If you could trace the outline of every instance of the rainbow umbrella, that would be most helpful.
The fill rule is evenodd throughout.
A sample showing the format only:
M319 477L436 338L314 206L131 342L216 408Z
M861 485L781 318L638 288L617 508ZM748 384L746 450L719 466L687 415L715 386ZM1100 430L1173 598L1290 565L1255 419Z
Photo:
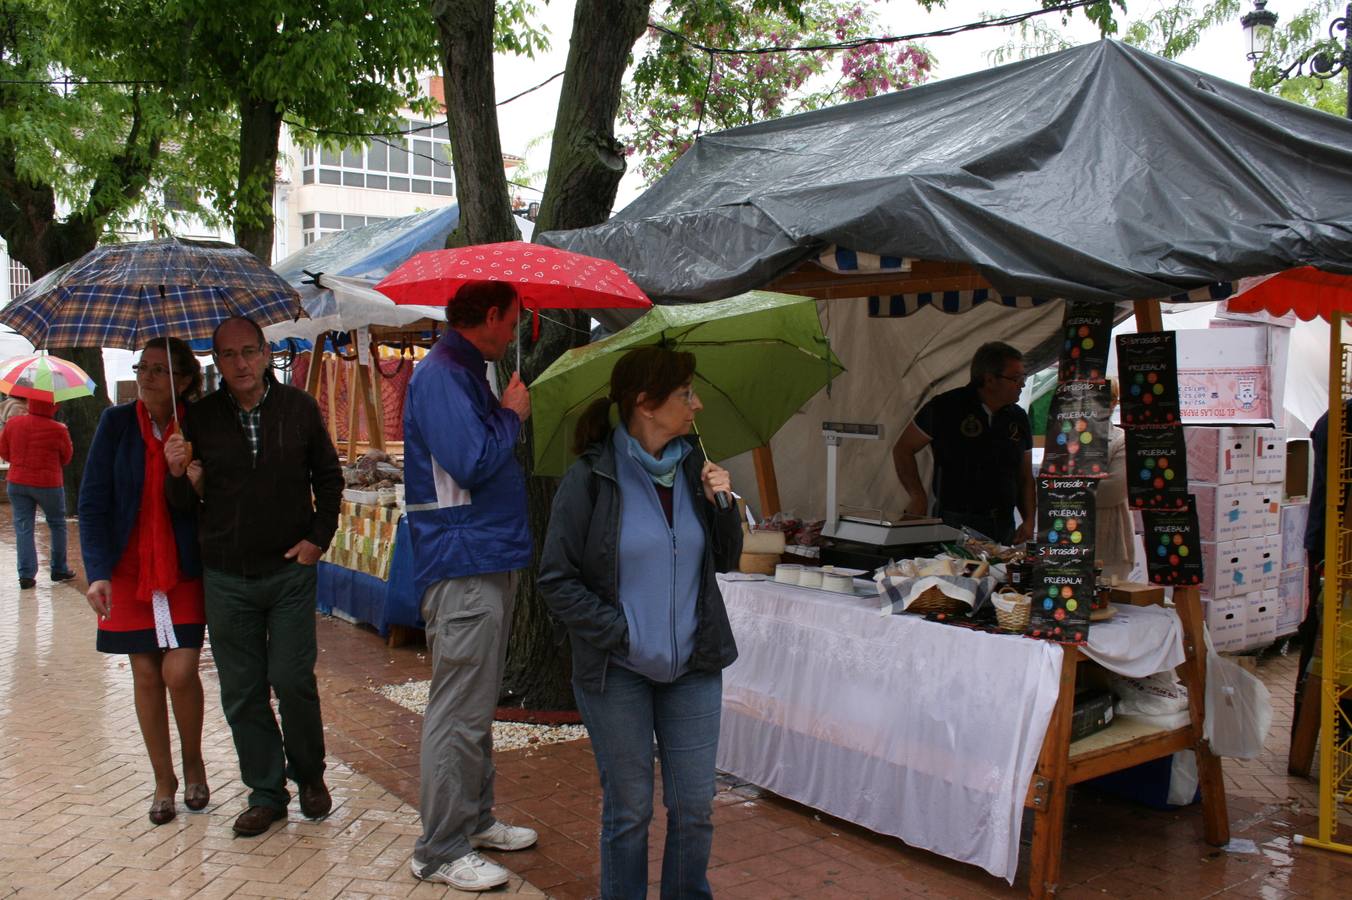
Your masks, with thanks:
M42 353L14 357L0 362L0 392L11 396L57 403L82 397L92 396L95 392L95 383L84 370L69 361Z

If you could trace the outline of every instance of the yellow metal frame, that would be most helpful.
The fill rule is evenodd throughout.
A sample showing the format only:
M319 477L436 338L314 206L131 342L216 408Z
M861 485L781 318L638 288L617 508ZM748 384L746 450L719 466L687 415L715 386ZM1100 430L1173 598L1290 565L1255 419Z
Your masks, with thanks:
M1341 805L1352 800L1352 723L1343 710L1352 703L1352 519L1347 508L1352 485L1352 443L1347 438L1347 424L1344 420L1344 403L1352 397L1352 344L1344 343L1344 315L1336 312L1330 319L1330 363L1326 497L1325 503L1326 543L1322 614L1320 770L1320 810L1318 839L1297 834L1296 843L1352 854L1352 844L1337 840Z

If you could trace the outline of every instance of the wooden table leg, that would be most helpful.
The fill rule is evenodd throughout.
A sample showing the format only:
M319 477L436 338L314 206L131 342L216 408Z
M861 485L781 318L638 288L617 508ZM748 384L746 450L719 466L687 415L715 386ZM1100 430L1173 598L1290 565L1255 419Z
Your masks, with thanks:
M1058 699L1044 739L1032 786L1030 802L1034 810L1034 822L1028 895L1032 898L1054 897L1059 886L1067 793L1070 734L1073 715L1078 650L1072 646L1064 648Z
M1188 691L1190 717L1202 799L1205 841L1214 846L1223 846L1230 838L1224 780L1220 759L1212 753L1204 735L1206 667L1206 648L1203 636L1203 619L1199 591L1195 588L1175 588L1173 600L1183 628L1185 661L1179 668L1179 676Z

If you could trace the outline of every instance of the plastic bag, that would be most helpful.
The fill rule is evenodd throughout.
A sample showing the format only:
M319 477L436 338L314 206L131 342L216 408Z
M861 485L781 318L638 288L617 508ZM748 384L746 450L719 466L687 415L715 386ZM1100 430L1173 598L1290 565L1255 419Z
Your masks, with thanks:
M1111 688L1119 698L1116 711L1120 715L1151 719L1155 717L1171 717L1182 712L1186 721L1188 698L1187 689L1180 683L1172 670L1140 678L1112 675Z
M1207 651L1207 663L1204 736L1210 744L1212 752L1220 756L1241 759L1255 759L1264 751L1264 742L1272 722L1273 714L1270 693L1260 680L1236 664L1219 656L1212 645L1209 633L1204 632Z

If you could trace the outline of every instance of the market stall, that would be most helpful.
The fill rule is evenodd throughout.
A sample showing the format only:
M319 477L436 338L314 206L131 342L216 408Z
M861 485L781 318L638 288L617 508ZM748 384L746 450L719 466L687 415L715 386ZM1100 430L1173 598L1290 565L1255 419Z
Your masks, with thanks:
M1190 302L1228 297L1242 278L1304 265L1351 273L1352 124L1205 75L1115 42L1105 41L879 98L702 137L665 178L603 226L544 235L545 243L618 261L654 298L687 301L717 300L746 290L767 289L818 297L828 339L849 370L749 460L731 461L735 484L749 484L754 464L764 516L782 506L816 518L838 487L840 505L872 509L872 531L892 533L891 513L906 506L888 458L891 444L924 401L963 382L975 347L994 338L1012 342L1035 370L1067 348L1063 299L1099 304L1110 320L1114 306L1133 302L1143 340L1164 346L1159 300ZM1152 500L1142 502L1156 522L1145 526L1173 573L1158 573L1158 583L1171 585L1183 652L1179 673L1188 690L1184 725L1157 733L1111 733L1071 744L1074 691L1096 637L1119 626L1094 623L1082 640L1011 651L1060 659L1058 687L1027 707L1024 737L1040 751L1024 796L1028 757L1015 754L1017 729L1006 729L1004 765L984 769L1002 820L1012 820L1016 797L1035 811L1031 895L1056 893L1067 786L1188 747L1196 752L1203 802L1203 837L1213 845L1229 839L1220 765L1203 734L1206 671L1195 509L1169 506L1188 489L1181 469ZM775 725L774 709L810 707L820 679L842 706L849 691L819 676L825 664L818 647L795 654L802 677L747 689L744 702L761 704L771 725L742 722L731 669L724 713L729 729L770 728L747 756L726 759L789 793L834 803L821 762L785 773L775 755L801 731ZM919 718L957 717L974 734L990 711L983 695L969 692L956 701L924 685L963 679L953 663L976 658L953 647L904 687L920 694ZM905 838L1012 875L1006 846L962 845L941 798L917 798L929 820ZM763 640L773 628L793 629L809 603L761 616L750 600L740 610L742 662L751 671L773 670L791 639ZM908 655L916 642L992 639L928 621L901 626L873 619L873 628L891 634L890 652ZM861 671L864 651L845 626L823 618L816 631ZM1175 460L1183 439L1176 415L1162 436L1133 427L1128 444L1160 439L1157 459ZM935 768L923 754L946 751L943 740L899 760L905 783L923 784ZM1102 397L1103 373L1062 377L1066 412L1075 392ZM1101 398L1059 424L1100 428L1107 415ZM1016 686L1035 665L1028 658L1008 660ZM885 807L856 814L877 822L898 811ZM1064 576L1076 592L1094 581L1079 573ZM1177 371L1170 362L1168 384L1177 411ZM845 457L840 441L856 437L858 450ZM863 780L875 799L883 778ZM1050 612L1079 613L1050 603Z

